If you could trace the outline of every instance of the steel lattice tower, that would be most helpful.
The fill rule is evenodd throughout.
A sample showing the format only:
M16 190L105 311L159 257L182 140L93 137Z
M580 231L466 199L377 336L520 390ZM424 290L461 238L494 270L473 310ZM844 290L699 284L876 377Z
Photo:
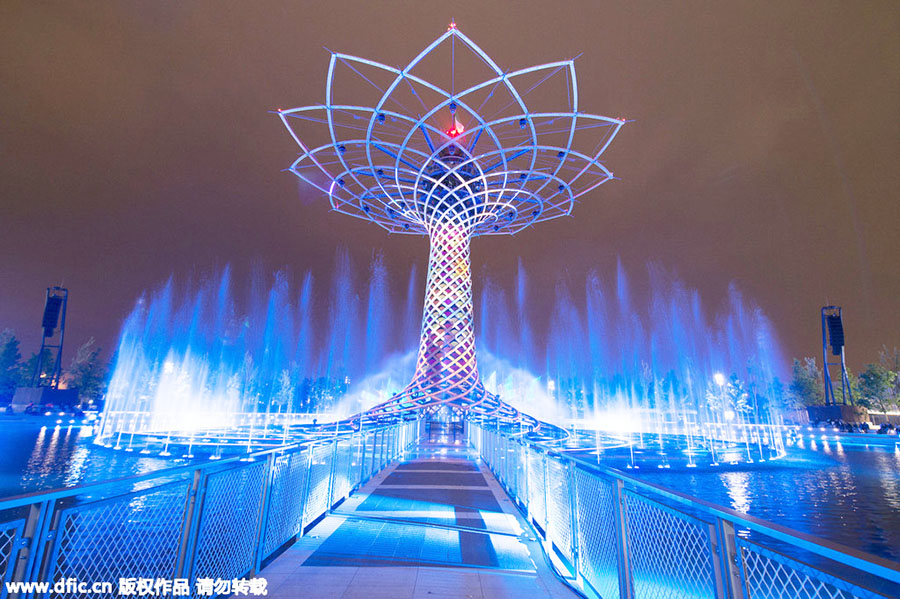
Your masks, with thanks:
M442 405L512 420L522 415L483 388L476 361L469 245L472 237L480 235L512 235L536 223L570 214L576 199L614 176L598 159L625 121L579 112L574 60L566 60L507 72L453 25L402 69L335 52L329 62L325 104L277 111L302 151L289 170L327 195L334 210L373 222L393 233L427 235L431 240L423 319L415 374L411 383L400 393L369 411L369 415L389 415L416 409L433 409ZM419 73L434 69L442 54L449 64L449 82L438 84ZM485 75L461 86L466 77L465 59ZM351 102L340 102L340 82L349 77Z

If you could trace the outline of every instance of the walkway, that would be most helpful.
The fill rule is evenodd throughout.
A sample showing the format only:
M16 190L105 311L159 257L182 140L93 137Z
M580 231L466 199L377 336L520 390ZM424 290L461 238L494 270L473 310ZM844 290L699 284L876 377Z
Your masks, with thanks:
M557 578L520 514L492 475L467 449L464 439L443 434L421 443L407 461L383 471L258 574L268 580L269 596L281 599L437 599L570 598L578 596Z

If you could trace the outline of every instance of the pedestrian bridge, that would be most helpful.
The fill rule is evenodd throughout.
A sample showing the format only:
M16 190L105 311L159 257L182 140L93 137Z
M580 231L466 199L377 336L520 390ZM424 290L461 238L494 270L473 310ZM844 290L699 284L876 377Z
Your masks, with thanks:
M579 462L482 421L439 425L420 418L368 430L117 480L12 498L0 502L0 597L73 597L172 596L215 597L267 595L276 598L417 599L517 597L688 598L900 598L900 570L896 564L646 483L616 470ZM42 581L56 586L25 590L5 584ZM109 582L101 593L77 584Z

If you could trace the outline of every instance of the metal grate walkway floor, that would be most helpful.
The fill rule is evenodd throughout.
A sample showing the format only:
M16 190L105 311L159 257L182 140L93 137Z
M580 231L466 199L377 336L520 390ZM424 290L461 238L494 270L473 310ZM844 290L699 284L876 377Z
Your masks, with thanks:
M269 565L258 575L267 579L270 597L289 599L488 599L571 598L577 596L557 578L517 509L487 469L467 450L464 439L438 430L428 440L421 442L405 462L395 465L376 476Z

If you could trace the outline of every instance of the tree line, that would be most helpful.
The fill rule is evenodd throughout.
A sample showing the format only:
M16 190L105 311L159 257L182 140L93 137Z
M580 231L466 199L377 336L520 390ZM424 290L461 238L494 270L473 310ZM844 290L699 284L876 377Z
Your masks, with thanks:
M859 376L848 371L851 391L857 405L882 413L900 409L900 348L888 349L885 345L880 352L878 362L869 363ZM77 349L68 366L63 368L60 385L78 389L81 404L97 403L103 399L108 381L109 363L101 359L102 350L92 337ZM785 394L780 383L775 382L773 403L788 408L800 409L825 403L823 372L814 357L794 358L792 365L792 379ZM21 354L20 343L11 329L0 331L0 406L11 402L17 388L31 385L39 356L37 351L25 360ZM342 393L321 380L308 379L307 387L290 399L283 398L283 405L296 409L298 404L325 403L325 396ZM733 374L723 389L708 391L708 401L712 402L733 396L734 409L741 410L750 394ZM50 376L53 363L48 354L43 361L43 374ZM839 393L839 379L834 382Z
M106 390L108 365L101 359L102 349L96 346L95 340L91 338L77 349L68 366L63 368L60 385L69 388L77 388L80 402L86 404L101 401ZM17 388L30 386L40 357L38 352L34 352L28 359L23 359L20 348L20 343L11 329L5 329L0 334L0 406L11 402ZM51 376L53 367L53 361L50 355L50 349L45 351L41 375Z
M900 409L900 348L889 349L884 345L879 354L879 362L869 363L861 374L856 375L848 370L850 389L856 404L869 410L883 413ZM824 405L825 401L823 375L823 371L818 365L815 358L807 357L800 359L794 358L792 366L792 379L789 389L796 408L802 408L807 406ZM839 393L840 379L835 380L836 394Z

